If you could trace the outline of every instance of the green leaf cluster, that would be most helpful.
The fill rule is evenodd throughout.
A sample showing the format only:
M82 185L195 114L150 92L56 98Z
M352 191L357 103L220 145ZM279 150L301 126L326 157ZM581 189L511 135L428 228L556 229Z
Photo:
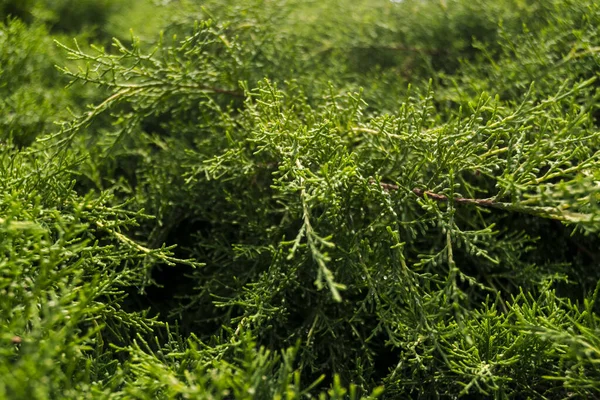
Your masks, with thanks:
M0 398L53 398L353 399L386 398L594 398L600 396L600 305L600 129L598 66L600 59L600 5L591 0L450 0L208 1L187 0L105 7L98 26L86 21L100 3L29 2L29 18L9 7L2 10L13 15L0 29L1 86L0 151ZM142 25L145 40L121 32L126 20L161 13L153 41ZM64 32L75 32L76 40L65 40ZM48 31L57 39L52 48Z

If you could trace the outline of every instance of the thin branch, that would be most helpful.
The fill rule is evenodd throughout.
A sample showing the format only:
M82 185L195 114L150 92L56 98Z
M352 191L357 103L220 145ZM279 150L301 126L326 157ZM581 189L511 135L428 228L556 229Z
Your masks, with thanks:
M474 204L479 206L488 207L494 207L500 204L506 205L510 203L497 203L490 199L475 199L469 198L457 197L452 199L454 203L459 204ZM438 194L418 188L415 188L411 191L418 196L422 198L426 196L431 199L437 201L444 202L448 202L448 197L444 195Z
M517 204L502 202L498 202L491 199L479 199L459 197L455 197L451 199L455 204L469 204L482 207L493 208L509 211L522 213L569 223L589 223L594 222L594 215L567 211L556 207L534 206L529 206L522 204ZM414 188L411 192L422 198L428 198L435 201L442 202L447 202L450 200L447 196L418 188ZM399 186L394 184L380 182L379 186L386 191L395 191L399 190ZM376 183L373 179L369 182Z
M194 267L204 266L204 264L196 262L192 260L181 259L169 256L162 252L163 249L150 249L141 245L128 237L114 230L110 229L101 221L95 221L95 224L101 229L109 234L122 243L133 249L146 255L160 259L168 265L182 264Z

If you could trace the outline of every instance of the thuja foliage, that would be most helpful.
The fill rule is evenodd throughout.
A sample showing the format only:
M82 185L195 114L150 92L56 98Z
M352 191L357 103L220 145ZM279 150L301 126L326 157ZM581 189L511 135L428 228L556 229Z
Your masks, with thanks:
M2 24L2 110L14 107L2 117L0 221L0 392L2 398L140 398L273 399L444 398L591 398L600 397L600 305L600 138L599 121L600 5L591 0L495 1L281 1L254 0L135 3L128 12L167 13L152 41L115 31L112 45L84 30L110 32L127 20L116 8L105 7L100 26L58 17L65 11L42 1L26 3ZM94 14L93 2L62 2L72 16ZM48 45L48 31L58 35L54 47ZM76 40L66 40L63 32L79 32Z

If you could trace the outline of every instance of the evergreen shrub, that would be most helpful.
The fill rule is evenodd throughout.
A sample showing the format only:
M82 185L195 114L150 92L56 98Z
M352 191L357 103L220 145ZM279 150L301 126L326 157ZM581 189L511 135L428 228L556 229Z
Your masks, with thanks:
M166 13L152 43L117 31L126 19L117 8L103 8L102 20L94 19L95 2L32 3L31 19L11 11L1 28L0 234L0 399L224 399L579 398L600 398L600 263L600 122L598 72L600 61L600 4L592 0L403 0L329 0L167 1L150 3L140 0L129 6L130 13ZM48 19L62 4L76 20ZM115 33L109 46L98 31ZM66 41L65 31L78 36Z

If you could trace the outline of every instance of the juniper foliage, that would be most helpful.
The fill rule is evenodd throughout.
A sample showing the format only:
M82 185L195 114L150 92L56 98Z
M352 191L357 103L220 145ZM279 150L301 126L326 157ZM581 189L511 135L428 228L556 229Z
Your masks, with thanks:
M57 93L63 101L36 103L45 119L35 128L16 122L2 123L0 220L1 396L7 398L207 398L332 398L592 398L600 396L599 341L600 149L598 77L600 6L590 0L497 1L492 4L483 0L324 2L251 0L163 2L152 7L169 15L153 43L116 33L111 46L85 35L47 47L45 35L57 10L40 1L28 3L34 19L7 19L2 28L2 75L10 78L2 89L35 99L42 93ZM39 54L63 54L58 70L71 82L64 91L48 71L33 75L24 72L50 67ZM71 8L69 16L93 13L90 1ZM17 49L9 43L17 34L38 52ZM83 27L58 19L66 25L57 31L79 31ZM152 9L140 1L129 12ZM52 116L60 122L54 130L45 123ZM21 122L27 107L15 112Z

